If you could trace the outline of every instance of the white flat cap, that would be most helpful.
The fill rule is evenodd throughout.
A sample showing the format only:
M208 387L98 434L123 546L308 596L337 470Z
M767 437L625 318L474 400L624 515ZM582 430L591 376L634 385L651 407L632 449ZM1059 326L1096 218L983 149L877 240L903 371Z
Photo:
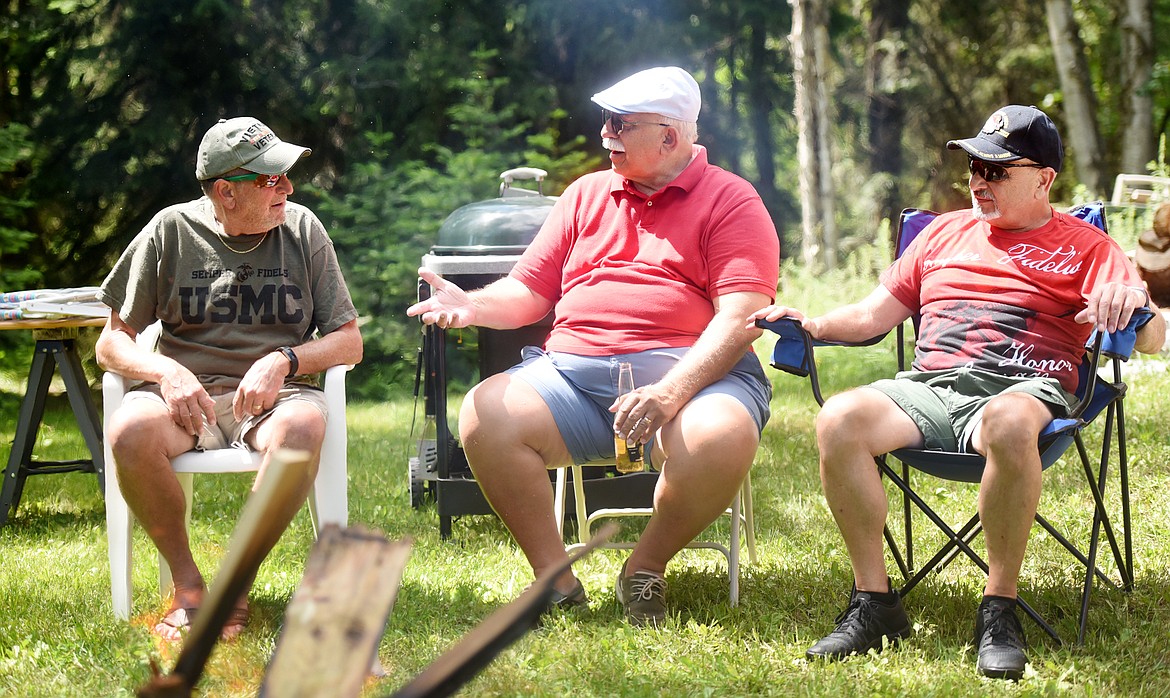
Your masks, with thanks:
M611 87L594 95L591 100L605 109L623 114L636 113L653 113L685 122L696 122L701 106L701 98L698 84L689 73L679 67L655 67L638 72L622 80Z

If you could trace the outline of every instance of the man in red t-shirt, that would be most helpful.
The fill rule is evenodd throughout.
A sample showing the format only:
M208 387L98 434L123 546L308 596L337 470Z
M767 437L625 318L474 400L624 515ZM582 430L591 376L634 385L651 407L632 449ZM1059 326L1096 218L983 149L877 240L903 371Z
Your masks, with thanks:
M442 327L482 326L505 330L531 324L553 311L553 326L544 348L526 347L520 365L484 380L464 400L459 422L462 444L479 485L524 552L537 576L568 560L553 514L553 497L545 469L614 457L614 434L646 444L647 459L661 470L651 518L619 575L615 592L630 622L658 624L666 615L664 574L668 561L727 509L750 468L767 418L771 388L750 346L760 331L743 327L742 318L772 301L778 282L779 244L774 226L757 193L746 181L709 163L705 149L695 144L700 97L696 80L678 67L645 69L592 97L603 110L602 143L610 152L611 169L586 175L567 187L539 233L508 277L469 294L424 268L419 275L435 292L406 312ZM557 580L554 600L562 607L586 603L582 584L569 571ZM632 363L636 389L618 396L618 364Z
M979 671L986 676L1019 679L1027 662L1023 632L1015 613L1017 581L1041 489L1041 463L1036 443L1042 428L1068 408L1084 343L1094 327L1109 332L1127 324L1134 310L1149 301L1134 267L1117 244L1097 228L1051 208L1048 193L1064 159L1060 136L1049 117L1034 107L1011 105L994 112L976 137L948 142L948 148L965 150L969 156L971 209L940 215L881 277L881 284L865 299L812 319L791 308L771 307L753 314L749 319L795 317L816 339L859 341L887 332L915 313L921 316L913 371L831 397L817 417L817 433L823 489L850 554L856 588L834 631L807 650L808 658L834 659L875 650L912 634L910 622L886 573L882 534L887 512L886 496L872 458L902 447L976 452L986 457L979 498L979 512L986 539L990 575L977 615L975 640ZM1138 334L1137 350L1152 354L1161 348L1166 328L1158 313Z

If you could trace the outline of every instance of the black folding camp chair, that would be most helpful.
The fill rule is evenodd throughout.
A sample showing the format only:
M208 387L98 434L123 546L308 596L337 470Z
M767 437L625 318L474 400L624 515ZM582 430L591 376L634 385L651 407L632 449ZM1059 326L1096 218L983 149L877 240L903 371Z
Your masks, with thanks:
M1127 592L1133 589L1134 577L1124 409L1125 386L1120 368L1133 351L1137 330L1153 315L1147 310L1136 312L1128 327L1106 335L1094 334L1086 344L1086 354L1080 368L1079 402L1068 417L1054 420L1041 434L1038 445L1044 470L1055 464L1070 446L1075 446L1094 505L1087 551L1082 551L1038 512L1035 521L1078 560L1085 570L1076 645L1083 644L1090 598L1096 579ZM982 529L977 513L955 531L915 490L911 481L911 468L945 480L979 483L985 462L980 455L917 449L899 449L875 459L880 470L903 494L905 557L887 525L883 536L906 582L899 591L905 597L928 573L941 571L958 553L963 553L987 574L988 566L969 545ZM859 346L813 340L793 319L758 323L778 335L771 362L775 368L809 379L817 403L823 404L814 353L815 346ZM912 504L942 531L947 541L922 567L915 568ZM901 216L895 254L900 255L937 214L909 208ZM1121 519L1120 539L1107 510L1105 493L1115 442ZM1094 464L1081 434L1086 426L1099 418L1103 420L1099 459ZM1102 530L1110 547L1120 582L1116 582L1096 564ZM1106 230L1103 203L1081 206L1069 212ZM1019 598L1019 607L1059 644L1060 636L1029 604ZM897 327L898 370L906 370L904 327ZM901 463L900 473L889 464L889 456ZM1097 372L1108 364L1110 377L1103 377ZM884 337L877 337L860 344L871 345L881 341Z

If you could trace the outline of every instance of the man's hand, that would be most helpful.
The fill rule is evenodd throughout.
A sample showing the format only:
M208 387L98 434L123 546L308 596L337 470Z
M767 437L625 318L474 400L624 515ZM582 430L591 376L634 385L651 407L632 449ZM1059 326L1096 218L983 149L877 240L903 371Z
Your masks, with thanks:
M618 396L609 409L614 415L614 429L616 434L628 440L636 440L643 444L649 441L654 432L672 420L683 406L667 395L656 383L643 386L623 395Z
M411 306L406 310L409 317L419 316L423 324L435 324L442 328L460 328L469 326L475 323L476 309L467 293L458 286L426 268L420 268L418 272L420 278L432 287L432 295L427 299Z
M1135 309L1146 305L1148 301L1145 291L1139 288L1115 282L1109 282L1094 289L1087 301L1086 307L1074 316L1075 322L1094 324L1099 331L1112 332L1127 325Z
M755 320L763 319L769 321L775 321L787 317L800 322L801 326L814 337L816 337L816 324L813 318L808 318L800 311L794 308L775 305L770 305L751 314L747 319L746 328L756 328Z
M250 367L241 380L233 399L233 414L238 422L246 415L257 415L272 407L276 401L288 370L288 362L280 352L271 352L258 360Z
M176 363L171 371L163 376L159 383L161 395L167 406L174 422L189 434L197 437L202 431L205 423L214 425L216 421L214 408L215 403L193 374L186 368Z

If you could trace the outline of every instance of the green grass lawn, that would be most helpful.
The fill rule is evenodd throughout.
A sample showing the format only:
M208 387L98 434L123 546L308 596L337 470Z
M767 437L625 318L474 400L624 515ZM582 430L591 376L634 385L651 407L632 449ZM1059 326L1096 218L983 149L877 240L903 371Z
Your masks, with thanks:
M729 607L724 559L711 551L683 551L666 573L673 617L660 629L636 629L624 623L611 590L624 553L599 550L576 568L590 596L588 611L556 616L514 644L463 690L465 695L546 696L955 695L1170 695L1170 441L1165 412L1170 373L1164 356L1132 361L1127 407L1138 582L1133 593L1102 589L1094 598L1085 647L1057 646L1026 620L1032 667L1019 684L977 679L968 645L982 582L980 571L961 561L919 586L906 600L917 634L898 650L824 666L804 661L806 647L829 630L846 601L852 580L846 555L820 491L812 429L816 408L804 380L770 371L777 393L753 473L759 560L743 567L740 605ZM177 649L156 642L148 631L168 606L158 597L154 551L140 528L135 530L134 602L130 624L114 621L110 604L102 501L92 474L31 477L18 514L0 532L0 696L129 696L149 678L152 660L169 670ZM452 540L441 541L433 505L414 510L409 502L407 460L415 449L411 431L415 405L405 398L383 404L349 404L350 522L382 531L390 538L413 537L414 547L378 654L389 676L368 683L363 696L389 695L530 582L530 568L495 517L457 518ZM206 696L254 696L313 541L308 512L303 510L260 571L252 595L252 622L241 640L216 647L199 689ZM1076 563L1037 528L1023 570L1021 592L1068 637L1075 637L1080 583ZM239 475L198 477L192 535L198 562L211 575L220 561L250 483ZM792 305L817 312L862 295L885 260L873 253L854 255L846 269L816 278L789 275L784 296ZM1092 504L1077 463L1068 458L1047 472L1041 508L1057 526L1086 537ZM878 347L824 352L827 394L886 375L894 367L889 340ZM42 458L84 458L84 449L63 397L52 401L36 454ZM919 491L953 522L973 509L974 487L918 477ZM10 442L19 399L19 382L6 377L0 387L0 436ZM1090 450L1099 442L1099 429L1089 429ZM926 535L918 554L939 537Z
M717 553L688 550L673 563L667 574L673 616L663 629L637 629L625 624L613 599L612 582L624 557L617 551L600 551L578 566L591 600L587 612L557 616L507 650L464 690L467 695L921 695L1018 694L1163 695L1170 691L1170 453L1163 409L1170 381L1163 358L1136 360L1128 414L1138 570L1133 594L1106 589L1096 595L1084 648L1057 647L1029 622L1032 669L1020 684L976 679L968 642L981 583L979 572L962 562L921 585L906 601L918 634L899 650L833 665L808 664L802 657L807 646L831 627L846 598L851 580L846 555L819 490L811 425L816 411L802 380L773 373L778 394L753 475L760 559L744 567L741 604L728 605L725 566ZM154 550L136 529L133 620L128 624L114 621L110 610L102 502L92 475L72 474L31 478L19 513L0 533L0 696L128 696L149 677L151 659L170 668L176 651L155 641L147 630L167 607L156 593ZM453 540L441 541L434 507L411 509L406 482L413 404L408 398L386 404L350 404L350 519L394 538L412 536L416 542L378 655L390 675L367 685L364 696L388 695L495 609L517 596L530 580L530 571L504 528L492 517L464 517L455 521ZM216 648L201 685L203 696L254 696L313 540L308 512L302 512L260 572L253 594L253 620L242 640ZM1064 636L1074 636L1079 582L1075 566L1044 533L1037 533L1029 550L1021 588ZM248 490L247 477L199 477L192 534L200 563L214 571ZM1089 500L1075 463L1066 461L1047 473L1042 507L1055 522L1085 533ZM879 376L889 364L889 347L827 352L831 392ZM56 399L42 434L39 456L66 458L84 454L63 400ZM956 519L973 504L973 488L922 479L926 498ZM10 439L18 397L2 394L4 439Z

